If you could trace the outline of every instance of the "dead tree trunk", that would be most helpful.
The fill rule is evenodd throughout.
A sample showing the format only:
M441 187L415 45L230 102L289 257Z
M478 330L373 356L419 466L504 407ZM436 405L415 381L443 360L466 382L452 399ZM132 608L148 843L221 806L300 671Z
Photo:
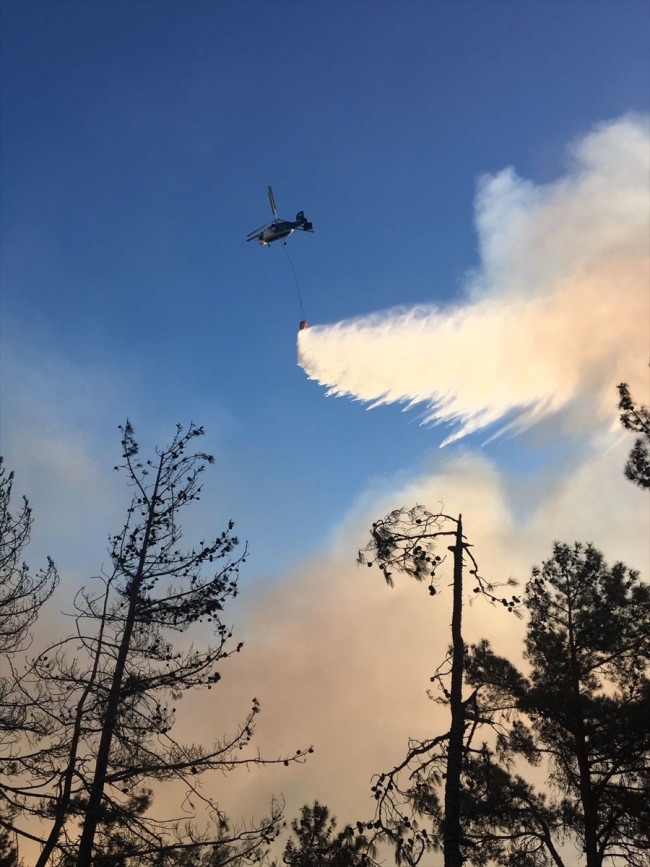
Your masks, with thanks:
M462 635L462 599L463 553L462 514L458 516L455 546L450 546L454 559L453 579L452 638L452 662L450 700L451 723L449 735L444 802L443 850L445 867L462 867L463 861L461 850L461 799L460 794L464 738L464 709L462 695L464 656L464 647Z

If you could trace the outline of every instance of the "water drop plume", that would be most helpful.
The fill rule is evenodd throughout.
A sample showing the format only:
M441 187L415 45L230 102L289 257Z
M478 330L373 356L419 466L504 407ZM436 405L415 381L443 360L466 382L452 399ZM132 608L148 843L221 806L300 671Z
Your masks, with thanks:
M298 334L298 359L308 376L326 387L328 395L349 396L375 407L386 403L421 404L423 422L451 424L446 443L496 423L522 429L553 412L565 409L576 424L588 427L610 419L615 411L615 384L625 380L638 389L640 398L648 391L646 371L650 344L650 136L647 116L629 115L592 130L569 147L566 173L552 184L538 185L519 177L512 168L479 179L474 207L481 265L466 278L462 302L446 307L426 305L408 309L398 308L330 325L309 327Z

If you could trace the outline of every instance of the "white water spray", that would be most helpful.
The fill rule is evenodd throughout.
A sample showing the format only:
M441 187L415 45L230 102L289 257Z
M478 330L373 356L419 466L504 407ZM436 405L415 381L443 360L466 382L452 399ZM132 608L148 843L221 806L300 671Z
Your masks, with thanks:
M598 128L570 148L570 167L562 179L542 187L518 178L511 168L480 180L476 200L476 220L482 266L467 278L466 299L456 307L440 309L432 306L391 310L329 326L315 326L298 334L298 358L308 376L327 387L327 395L347 395L373 406L390 403L423 404L423 422L456 424L446 443L516 414L512 426L519 430L583 397L575 421L591 425L615 411L615 385L623 379L640 389L642 401L647 387L644 377L650 346L650 140L647 117L629 116Z

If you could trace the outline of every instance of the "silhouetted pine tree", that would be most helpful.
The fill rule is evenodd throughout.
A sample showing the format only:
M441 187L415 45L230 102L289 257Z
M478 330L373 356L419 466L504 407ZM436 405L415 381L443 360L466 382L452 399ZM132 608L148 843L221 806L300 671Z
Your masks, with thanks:
M375 863L371 857L374 850L363 835L356 834L351 825L335 835L336 819L331 816L327 807L315 801L313 806L302 806L300 820L292 820L291 827L296 839L288 839L281 862L288 867L364 867Z
M646 866L650 841L650 588L621 562L609 568L600 553L591 546L555 544L552 558L534 570L526 589L525 603L529 616L524 655L532 670L527 678L515 673L511 663L493 654L486 641L469 649L467 667L468 680L486 693L493 706L501 703L506 712L495 753L487 749L482 774L489 785L476 778L479 807L470 803L466 816L468 833L487 850L499 836L506 841L500 863L511 865L565 864L557 850L564 837L572 838L585 854L587 867L602 867L603 863ZM552 795L542 796L519 776L509 774L510 762L519 755L535 765L546 763ZM516 716L509 722L508 715L514 708Z
M635 441L625 467L625 476L636 484L643 488L650 488L650 409L646 406L637 404L632 398L627 384L623 383L618 386L619 394L619 406L621 423L627 429L642 434Z
M20 867L17 848L12 842L11 837L6 829L0 829L0 867Z
M497 586L480 577L476 560L463 533L462 517L429 512L419 505L410 510L398 509L373 524L371 531L372 540L359 557L360 562L379 566L388 584L392 587L394 571L406 573L420 582L427 582L430 596L436 596L438 572L444 559L436 553L436 546L447 541L453 557L451 648L432 678L440 693L433 700L448 707L450 714L449 730L427 739L409 741L407 757L390 771L377 775L372 788L377 804L374 823L359 823L359 829L374 830L376 837L388 840L394 845L397 864L417 865L426 851L443 849L445 867L463 867L470 842L463 827L462 810L464 791L463 782L469 758L480 746L476 744L477 731L491 720L484 708L480 716L475 693L464 695L465 647L462 634L463 582L466 564L474 593L517 613L518 597L496 597ZM420 813L433 820L431 830L421 826L418 820Z
M41 704L46 695L40 684L33 684L31 690L25 690L22 656L31 643L31 631L43 605L54 591L58 583L58 575L53 563L49 558L45 567L33 574L23 559L24 550L29 541L33 520L31 509L26 498L17 512L12 511L11 504L13 473L6 474L0 456L0 819L10 824L20 814L21 798L7 782L14 768L16 755L24 744L30 752L30 745L53 730L53 723ZM5 828L3 832L0 864L14 864L10 839Z

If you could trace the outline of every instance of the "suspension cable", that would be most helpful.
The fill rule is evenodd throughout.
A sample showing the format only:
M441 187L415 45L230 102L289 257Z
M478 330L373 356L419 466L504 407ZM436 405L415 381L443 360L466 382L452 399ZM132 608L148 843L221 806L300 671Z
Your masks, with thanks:
M286 242L282 245L292 270L297 290L302 319L306 319L305 311L304 309L301 292L298 280L294 266L288 252Z

